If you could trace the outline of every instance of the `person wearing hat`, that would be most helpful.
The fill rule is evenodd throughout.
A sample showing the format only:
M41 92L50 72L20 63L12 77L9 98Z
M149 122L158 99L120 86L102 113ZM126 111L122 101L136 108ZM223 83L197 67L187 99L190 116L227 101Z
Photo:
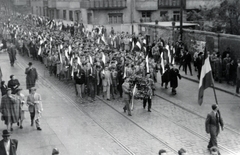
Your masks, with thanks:
M8 82L8 88L11 88L12 90L12 94L15 94L16 93L16 89L20 86L20 84L18 80L18 78L17 80L13 74L12 76L11 74L10 79Z
M59 155L59 150L56 148L55 147L52 151L52 155Z
M3 139L0 142L0 155L16 155L18 144L18 140L14 139L10 139L10 132L8 130L4 130L2 131L2 135Z
M14 108L15 103L16 105L16 100L14 96L12 94L11 88L8 88L7 90L7 94L2 97L1 102L0 111L2 114L2 118L1 118L4 122L7 127L7 129L8 131L10 126L11 127L11 131L13 131L12 125L13 123L17 123L18 121L19 115L17 115L17 113Z
M224 125L223 120L222 118L217 104L213 104L212 107L212 112L210 112L207 116L205 123L206 132L209 134L210 134L210 140L208 146L207 145L208 149L209 149L214 146L218 147L217 142L217 137L220 131L220 125L222 130L223 130Z
M42 106L42 102L41 95L37 93L36 92L36 88L34 87L33 86L30 90L30 95L28 95L27 100L27 104L29 105L29 109L31 121L31 126L33 126L34 122L34 118L35 120L37 130L42 130L40 126L40 120L43 109ZM36 118L35 116L36 114Z
M30 66L25 69L26 79L26 86L28 90L29 88L29 94L30 92L30 88L35 87L36 82L38 78L38 74L36 68L35 69L32 65L32 62L29 62L28 65Z

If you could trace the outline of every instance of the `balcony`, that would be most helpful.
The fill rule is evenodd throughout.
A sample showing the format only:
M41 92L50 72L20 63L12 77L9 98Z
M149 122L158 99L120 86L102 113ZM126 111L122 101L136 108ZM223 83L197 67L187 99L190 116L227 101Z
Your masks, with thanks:
M158 10L158 0L136 0L135 4L136 6L136 10L141 11L147 11L145 10L150 11L150 10L154 11Z
M103 10L118 9L122 9L127 8L127 5L126 0L105 0L101 1L97 0L92 0L94 1L84 1L80 2L80 7L83 8L95 10Z
M173 8L180 8L181 6L181 0L159 0L158 3L159 9L171 8L175 9ZM183 8L185 8L186 4L186 0L183 0Z

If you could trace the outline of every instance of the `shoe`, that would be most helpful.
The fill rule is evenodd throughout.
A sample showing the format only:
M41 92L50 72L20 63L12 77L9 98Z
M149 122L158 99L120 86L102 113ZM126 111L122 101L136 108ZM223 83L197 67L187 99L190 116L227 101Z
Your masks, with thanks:
M41 131L42 129L40 127L36 127L38 128L36 129Z
M22 125L21 124L20 129L23 129Z
M145 106L142 107L145 109Z
M33 126L33 120L31 123L31 126Z
M128 114L128 116L133 116L130 114Z
M151 112L150 108L148 111L149 112Z
M17 122L17 126L19 126L19 122Z
M126 111L126 110L127 109L123 108L125 114Z
M110 101L110 99L106 99L109 101Z
M167 85L166 87L165 85L165 89L168 89Z

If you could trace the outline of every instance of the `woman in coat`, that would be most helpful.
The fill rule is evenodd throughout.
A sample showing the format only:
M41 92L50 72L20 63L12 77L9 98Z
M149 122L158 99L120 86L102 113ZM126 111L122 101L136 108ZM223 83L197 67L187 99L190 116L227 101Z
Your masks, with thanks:
M177 69L175 65L171 67L174 67L170 69L169 72L170 87L172 87L172 94L175 95L176 95L177 91L176 93L176 89L178 86L178 78L181 79L181 75L179 74L179 70Z
M30 61L28 65L30 66L27 68L26 67L25 74L27 75L26 78L26 85L28 86L26 86L30 93L30 88L35 87L35 84L38 78L38 74L35 68L31 66L33 65L32 64Z

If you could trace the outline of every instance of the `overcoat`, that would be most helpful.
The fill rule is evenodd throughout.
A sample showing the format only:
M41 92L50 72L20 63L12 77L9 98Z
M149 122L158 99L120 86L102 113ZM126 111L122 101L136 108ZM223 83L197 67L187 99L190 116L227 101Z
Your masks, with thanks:
M26 85L27 89L29 89L33 87L35 87L36 80L38 79L38 74L35 68L28 68L30 67L26 68L25 73L27 75L26 78Z
M10 154L8 155L17 155L16 150L17 152L18 143L19 142L15 139L10 139ZM2 139L0 142L0 155L7 155L6 152L4 145L4 141Z
M181 79L181 75L179 74L179 70L175 68L173 68L169 70L169 77L170 83L170 87L175 88L179 87L178 86L178 78Z

